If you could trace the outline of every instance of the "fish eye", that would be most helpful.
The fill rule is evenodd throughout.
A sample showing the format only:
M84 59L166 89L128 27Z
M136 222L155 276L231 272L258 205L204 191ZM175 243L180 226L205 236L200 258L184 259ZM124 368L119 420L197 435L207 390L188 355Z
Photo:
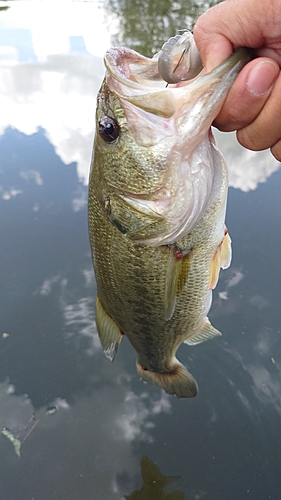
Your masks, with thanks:
M116 140L119 135L120 131L119 125L111 118L106 116L101 119L99 123L99 133L103 140L107 142L112 142Z

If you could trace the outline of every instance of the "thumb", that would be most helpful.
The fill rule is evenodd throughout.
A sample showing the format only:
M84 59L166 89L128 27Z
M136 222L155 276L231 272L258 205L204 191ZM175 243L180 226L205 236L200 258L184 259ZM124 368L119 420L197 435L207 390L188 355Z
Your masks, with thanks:
M195 25L193 30L194 38L202 60L203 66L207 69L208 73L210 71L223 62L232 54L233 50L232 37L229 28L229 18L231 15L231 10L229 2L223 2L216 5L208 10L200 16Z
M247 0L247 8L245 8L245 0L227 0L214 6L199 17L193 30L195 41L201 56L202 62L208 72L221 63L230 56L235 48L243 46L253 48L257 48L264 45L263 26L267 18L263 1L251 0Z
M224 36L220 34L211 32L212 31L206 32L199 22L194 26L193 33L195 42L199 51L203 66L206 68L207 72L209 72L230 57L233 52L233 47L231 42Z

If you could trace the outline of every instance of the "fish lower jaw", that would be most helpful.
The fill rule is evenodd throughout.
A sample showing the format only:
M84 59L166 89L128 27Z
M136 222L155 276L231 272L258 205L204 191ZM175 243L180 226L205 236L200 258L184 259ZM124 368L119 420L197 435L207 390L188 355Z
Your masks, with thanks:
M168 394L175 395L180 398L187 398L196 396L198 389L196 381L186 368L175 358L174 363L170 370L165 372L160 372L152 371L144 367L137 360L136 365L138 374L143 381L154 384L164 389Z

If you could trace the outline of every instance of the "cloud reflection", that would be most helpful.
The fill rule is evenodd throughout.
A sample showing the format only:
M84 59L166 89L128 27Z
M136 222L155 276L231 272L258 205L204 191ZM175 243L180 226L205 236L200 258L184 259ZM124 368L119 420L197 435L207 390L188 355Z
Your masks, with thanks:
M31 401L26 394L22 395L15 395L15 387L11 384L10 384L8 379L4 382L0 383L0 429L6 427L13 432L18 432L25 427L32 414L34 410L33 406Z
M276 350L276 346L280 344L280 332L274 332L266 328L262 328L256 335L252 343L252 351L258 355L248 356L244 356L244 352L241 354L237 348L231 348L224 346L223 349L234 357L238 363L242 365L244 371L250 375L250 387L256 399L263 405L267 407L272 407L281 416L281 362L273 357ZM236 391L241 402L248 410L252 409L249 397L242 393L241 388ZM243 342L240 347L243 349Z
M136 439L143 440L150 442L153 442L153 438L150 432L156 425L148 418L152 415L156 415L163 412L170 412L172 408L171 404L171 400L168 395L161 391L160 398L153 400L150 397L148 393L144 392L137 396L133 391L129 391L126 396L124 402L126 409L126 419L123 414L122 416L116 419L116 423L122 433L122 436L128 441L132 441Z
M4 190L2 186L0 186L0 192L1 198L5 201L7 201L16 196L22 193L22 190L16 189Z
M101 350L101 346L98 335L95 321L94 306L94 301L92 296L90 297L85 297L79 298L77 302L71 303L62 302L62 306L66 331L65 335L70 338L74 336L86 337L90 343L87 347L87 354L92 357L96 352Z
M26 170L22 172L21 171L20 175L22 178L29 181L29 180L33 181L39 186L40 186L44 183L43 182L40 172L33 170Z
M39 408L35 409L27 395L14 395L15 388L7 381L0 384L0 425L7 428L22 442L21 453L22 466L33 471L31 472L41 478L39 491L45 497L55 490L58 498L81 498L81 483L77 479L77 474L81 470L83 474L83 497L88 498L106 498L110 500L119 500L124 497L124 491L133 491L135 483L134 479L139 469L138 459L134 451L134 444L141 441L149 443L153 441L152 432L155 426L154 419L160 412L170 411L170 404L166 402L167 395L161 394L150 398L144 391L138 399L132 392L130 378L123 378L121 384L117 378L109 384L93 385L90 395L75 395L71 403L59 397ZM1 447L2 471L8 467L10 462L17 459L11 444ZM31 433L27 435L31 420L37 423ZM10 496L14 498L10 485ZM126 475L126 481L119 480Z
M240 189L245 192L256 189L260 183L264 183L268 177L269 177L280 168L280 163L271 154L268 150L258 152L247 150L240 145L236 139L235 132L231 133L221 133L215 129L215 136L217 144L225 157L228 166L229 174L229 186Z
M106 48L110 46L110 35L104 23L104 12L96 2L78 4L66 2L56 2L55 15L48 2L32 3L29 9L27 4L18 2L11 9L0 16L0 23L2 28L0 42L0 103L1 109L0 132L1 136L9 125L28 135L36 132L39 127L45 128L48 139L54 146L57 153L65 164L77 162L78 177L87 183L93 138L95 107L95 97L104 73L102 58ZM24 53L17 49L24 32L25 34ZM52 26L52 36L50 36L50 26Z
M45 280L44 281L39 290L39 293L42 295L49 295L52 291L53 285L54 285L59 281L60 277L61 276L57 275Z
M22 5L19 1L0 18L8 38L0 40L0 104L1 108L0 125L0 135L4 134L6 128L10 126L28 135L33 134L41 127L46 131L46 135L65 165L76 161L78 178L87 184L95 124L95 106L96 94L105 72L102 57L111 44L109 29L114 29L106 26L106 15L102 7L95 2L83 3L57 3L55 17L47 2L32 3L32 17L26 4ZM224 134L222 139L220 134L216 133L218 144L227 159L230 185L245 191L256 188L260 182L265 182L266 178L279 168L279 164L268 151L257 153L241 148L232 134ZM31 35L26 40L26 49L24 53L17 51L18 41L24 32ZM52 37L49 36L48 18L52 27ZM74 206L74 210L79 210L80 205L78 201ZM9 30L13 30L13 37L8 37Z
M245 367L245 368L251 376L253 381L254 385L252 386L254 394L259 401L263 404L267 406L268 404L273 406L280 416L281 414L281 378L280 363L276 363L276 371L274 374L270 371L264 366L254 365L249 365Z
M57 154L65 164L76 162L78 178L87 183L92 147L95 118L95 102L96 94L104 73L102 59L93 56L67 55L53 56L39 64L27 64L6 66L2 63L0 67L0 103L1 107L0 128L0 134L3 135L8 125L27 135L34 134L41 126L46 132L46 136L53 145ZM29 177L36 174L29 172ZM37 182L41 179L35 178Z

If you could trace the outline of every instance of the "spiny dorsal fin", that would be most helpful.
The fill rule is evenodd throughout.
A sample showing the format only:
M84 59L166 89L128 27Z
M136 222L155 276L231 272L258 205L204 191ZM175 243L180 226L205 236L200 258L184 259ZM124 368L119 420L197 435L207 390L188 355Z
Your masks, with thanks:
M112 361L113 361L118 349L121 340L123 335L121 331L117 325L104 309L98 297L96 299L96 323L99 336L101 344L107 357Z
M200 343L218 336L219 336L223 335L219 331L212 326L208 318L205 318L201 327L199 331L194 335L184 341L184 343L188 344L189 345L195 345Z

